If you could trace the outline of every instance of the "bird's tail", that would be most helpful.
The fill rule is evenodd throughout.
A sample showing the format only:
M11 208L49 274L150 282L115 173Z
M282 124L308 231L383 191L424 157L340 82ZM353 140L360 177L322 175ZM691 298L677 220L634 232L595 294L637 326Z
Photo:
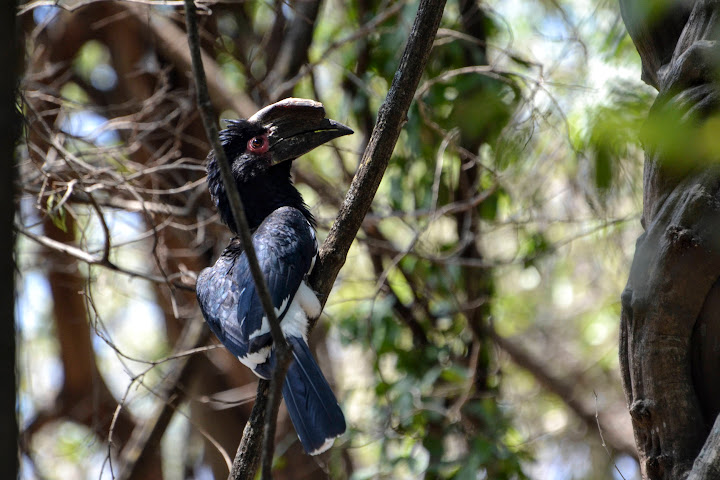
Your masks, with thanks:
M293 359L288 370L283 387L283 394L290 417L300 440L306 452L311 455L316 455L325 451L331 447L335 438L343 434L346 429L345 418L329 385L312 355L304 339L300 337L288 336L287 339L293 351Z

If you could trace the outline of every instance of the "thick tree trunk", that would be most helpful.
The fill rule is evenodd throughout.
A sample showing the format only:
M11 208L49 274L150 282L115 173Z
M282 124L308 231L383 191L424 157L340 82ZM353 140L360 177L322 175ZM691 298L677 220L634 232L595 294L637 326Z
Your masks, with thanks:
M14 278L15 274L14 253L15 234L12 228L15 212L14 194L15 190L14 182L16 174L15 146L20 134L20 117L16 106L17 81L19 77L19 50L22 43L17 34L15 13L16 1L4 2L0 16L0 45L5 46L0 53L0 64L5 65L7 74L0 76L0 158L2 158L0 176L0 224L4 227L0 236L0 329L0 379L3 387L0 396L0 455L0 478L14 479L18 474L18 451L17 447L18 429L16 414L16 360L14 300Z
M717 78L720 1L666 2L664 11L657 11L657 2L620 1L624 20L642 58L644 80L658 89L659 94L649 115L644 178L644 204L642 220L645 232L638 240L629 280L623 295L620 337L620 358L625 391L632 419L644 479L680 479L691 473L691 478L717 478L719 433L708 435L720 409L720 283L720 159L698 147L701 130L707 132L708 119L719 111ZM652 129L660 124L666 132L682 132L683 146L665 140Z

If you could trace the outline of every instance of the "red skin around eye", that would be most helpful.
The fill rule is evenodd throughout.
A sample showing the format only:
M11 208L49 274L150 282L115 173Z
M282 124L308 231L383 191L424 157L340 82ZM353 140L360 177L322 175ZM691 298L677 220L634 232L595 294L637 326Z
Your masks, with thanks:
M254 137L248 141L247 146L247 151L257 154L262 154L267 152L269 148L269 141L266 134L260 136Z

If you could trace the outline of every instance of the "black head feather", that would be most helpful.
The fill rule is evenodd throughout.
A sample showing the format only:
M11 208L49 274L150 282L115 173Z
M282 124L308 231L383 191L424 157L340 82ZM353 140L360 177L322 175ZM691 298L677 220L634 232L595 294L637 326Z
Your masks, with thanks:
M291 206L301 211L311 224L315 226L315 221L297 189L293 185L290 173L292 162L288 161L274 163L271 152L257 153L250 151L247 144L251 139L269 134L267 128L245 120L228 121L228 126L220 132L220 140L231 167L236 186L239 192L250 228L256 229L270 213L283 206ZM213 151L208 154L207 170L208 176L207 180L211 196L219 212L221 219L233 232L238 233L232 214L218 164Z

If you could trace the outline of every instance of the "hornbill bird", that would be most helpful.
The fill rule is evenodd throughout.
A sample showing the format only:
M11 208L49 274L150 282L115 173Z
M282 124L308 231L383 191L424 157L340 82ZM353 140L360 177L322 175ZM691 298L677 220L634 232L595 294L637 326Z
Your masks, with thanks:
M252 241L283 333L292 351L292 358L282 389L288 412L305 451L313 456L330 448L335 438L344 433L346 428L344 416L330 387L310 351L307 342L308 318L318 318L322 309L320 302L304 281L313 266L318 250L314 229L315 221L301 195L291 182L290 172L292 160L335 138L354 133L350 128L326 118L322 103L303 99L286 99L264 108L246 120L229 121L227 128L220 133L221 142L228 158L252 233ZM197 297L207 324L225 347L260 378L270 379L275 363L275 353L270 329L251 275L247 258L239 239L235 236L212 268L203 269L197 280ZM207 170L209 191L223 221L237 235L237 230L215 156L212 151L208 156Z

